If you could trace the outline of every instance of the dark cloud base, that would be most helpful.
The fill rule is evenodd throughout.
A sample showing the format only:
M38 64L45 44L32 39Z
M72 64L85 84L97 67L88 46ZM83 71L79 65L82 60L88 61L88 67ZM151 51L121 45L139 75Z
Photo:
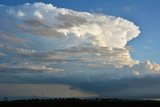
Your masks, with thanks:
M85 92L90 92L95 93L99 95L99 97L110 98L138 98L136 99L143 98L159 98L160 96L159 92L160 88L160 75L150 75L142 77L127 78L115 79L108 79L106 78L102 80L91 79L89 80L87 79L88 77L78 75L68 76L63 76L52 74L44 74L38 73L40 74L34 73L36 74L30 73L24 73L23 76L20 74L11 73L6 75L6 73L2 73L1 71L0 78L1 83L10 83L10 84L14 83L18 83L29 84L27 83L36 84L63 84L72 86L70 88L74 90L75 89L81 90ZM100 77L96 77L99 78L103 78L106 76L102 76ZM3 78L6 77L5 79Z

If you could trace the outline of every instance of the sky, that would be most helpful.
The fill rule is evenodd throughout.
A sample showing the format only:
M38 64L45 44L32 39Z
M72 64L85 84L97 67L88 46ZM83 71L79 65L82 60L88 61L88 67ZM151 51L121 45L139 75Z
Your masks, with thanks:
M160 9L159 5L160 1L156 0L105 0L98 1L98 0L42 0L0 0L0 7L0 38L0 97L9 96L23 96L68 97L92 97L123 98L159 98L160 80L160 39L159 35L160 21L159 23L160 16L158 13ZM22 91L15 92L18 89ZM45 87L50 87L46 89Z

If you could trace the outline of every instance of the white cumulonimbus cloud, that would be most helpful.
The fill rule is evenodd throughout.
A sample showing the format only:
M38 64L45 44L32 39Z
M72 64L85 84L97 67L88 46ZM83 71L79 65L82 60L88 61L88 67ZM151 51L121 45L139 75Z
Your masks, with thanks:
M118 96L134 96L137 89L135 85L131 86L130 84L135 84L139 79L149 81L149 84L144 84L144 82L140 82L139 85L143 85L144 87L148 87L153 83L145 76L159 74L160 72L160 65L149 61L143 62L145 63L132 59L127 48L126 50L127 42L138 36L140 33L139 27L134 24L134 23L119 17L108 16L103 14L97 14L85 12L79 12L68 9L55 7L51 4L37 3L32 4L26 3L27 4L16 6L7 6L1 5L0 8L1 15L0 24L1 22L0 33L1 38L0 43L0 82L15 82L36 83L58 83L71 85L75 88L79 88L83 90L94 92L101 96L107 96L111 97ZM139 96L145 96L146 92L140 91ZM151 89L147 92L151 93L155 89ZM124 87L126 87L126 93L125 95ZM5 75L7 78L2 79ZM139 89L143 89L141 86Z
M81 45L86 43L92 45L103 47L115 48L124 48L124 47L127 43L127 42L136 37L137 37L140 32L139 27L134 25L133 22L131 22L119 17L117 19L116 17L97 14L92 14L85 12L77 12L72 10L61 8L57 8L50 4L36 3L32 4L27 4L16 7L10 7L6 9L5 10L9 16L7 17L13 17L13 20L18 21L13 25L20 29L27 32L32 33L39 35L46 36L55 36L59 37L63 36L67 37L72 41L66 42L70 42L74 45ZM71 42L75 42L76 40L76 44Z

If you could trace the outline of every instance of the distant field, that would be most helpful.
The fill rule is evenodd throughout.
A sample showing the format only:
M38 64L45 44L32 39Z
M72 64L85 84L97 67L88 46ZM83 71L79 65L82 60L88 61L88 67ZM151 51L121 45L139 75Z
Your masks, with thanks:
M99 107L103 107L109 105L114 105L123 106L127 105L132 106L138 106L142 105L145 106L149 106L153 107L154 106L158 106L160 107L160 101L142 100L128 100L112 99L82 99L70 98L64 99L66 98L60 98L58 99L38 99L22 100L6 101L0 101L0 107L14 107L12 106L21 107L49 107L47 106L51 107L55 107L68 106L66 107L71 106L80 107L84 106Z

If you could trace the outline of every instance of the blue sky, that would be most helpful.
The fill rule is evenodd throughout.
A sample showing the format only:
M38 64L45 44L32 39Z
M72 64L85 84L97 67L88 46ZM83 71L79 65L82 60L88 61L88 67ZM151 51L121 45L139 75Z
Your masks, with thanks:
M42 96L42 93L46 93L46 97L59 97L88 96L93 96L117 98L160 98L160 77L160 35L159 31L160 25L160 14L158 14L160 9L160 0L35 0L0 0L0 7L0 56L0 96L27 96L31 95ZM65 94L66 90L75 92L75 95ZM35 83L37 87L33 87ZM12 88L10 84L14 86ZM47 85L48 89L45 88ZM26 95L23 93L27 92Z
M160 42L159 43L160 37L160 32L159 34L160 23L159 18L160 20L160 16L158 13L160 9L160 1L158 0L120 0L122 1L116 0L100 0L102 1L94 0L46 0L0 0L0 4L11 5L17 5L27 3L25 2L33 3L36 1L38 2L51 3L55 6L58 7L66 8L71 9L76 11L80 11L93 12L105 14L124 18L133 22L140 27L141 35L128 43L133 47L133 52L131 52L132 57L141 61L145 61L147 59L155 62L160 63L160 46L159 48Z

